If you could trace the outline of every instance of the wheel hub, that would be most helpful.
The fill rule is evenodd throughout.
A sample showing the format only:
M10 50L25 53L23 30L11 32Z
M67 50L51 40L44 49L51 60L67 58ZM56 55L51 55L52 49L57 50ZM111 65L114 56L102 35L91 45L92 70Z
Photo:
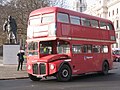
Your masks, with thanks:
M68 72L65 68L62 72L62 76L65 77L67 77L68 76Z

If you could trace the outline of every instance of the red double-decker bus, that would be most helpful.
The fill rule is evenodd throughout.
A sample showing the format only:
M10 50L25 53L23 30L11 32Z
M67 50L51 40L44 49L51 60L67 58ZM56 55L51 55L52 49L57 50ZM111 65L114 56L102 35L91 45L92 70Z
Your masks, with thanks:
M27 71L31 80L36 81L42 80L41 79L41 78L50 76L54 76L56 77L58 81L69 81L73 75L83 74L91 72L99 72L105 75L109 73L108 72L112 67L113 63L112 56L111 44L115 43L115 32L114 27L111 21L97 17L92 16L77 12L57 7L45 7L47 8L38 9L30 13L29 17L27 33Z

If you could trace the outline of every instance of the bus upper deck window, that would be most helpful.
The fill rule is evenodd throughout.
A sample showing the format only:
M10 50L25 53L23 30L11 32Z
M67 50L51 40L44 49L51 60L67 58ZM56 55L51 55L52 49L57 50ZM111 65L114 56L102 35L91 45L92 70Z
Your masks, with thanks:
M113 28L112 24L108 23L107 26L108 31L109 30L113 30Z
M69 21L68 14L61 13L57 13L57 20L58 22L69 23Z
M42 24L50 23L55 21L55 13L51 13L49 14L43 14L42 17Z
M71 24L80 25L80 17L74 16L70 16L70 22Z
M86 18L81 18L81 24L84 26L90 26L90 20Z
M99 28L98 23L98 21L96 20L90 20L91 22L91 26L95 28Z
M100 22L100 28L103 29L107 29L106 24L105 22Z
M30 25L40 25L41 23L41 15L36 16L30 17L29 24Z

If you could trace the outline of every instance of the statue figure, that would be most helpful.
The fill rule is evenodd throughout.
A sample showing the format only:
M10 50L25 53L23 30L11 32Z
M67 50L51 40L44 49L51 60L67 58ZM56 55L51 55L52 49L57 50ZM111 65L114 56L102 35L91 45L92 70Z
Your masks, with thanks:
M16 36L17 29L17 25L15 19L10 16L8 16L8 18L3 25L3 31L6 32L7 32L8 43L11 44L17 44L17 34Z

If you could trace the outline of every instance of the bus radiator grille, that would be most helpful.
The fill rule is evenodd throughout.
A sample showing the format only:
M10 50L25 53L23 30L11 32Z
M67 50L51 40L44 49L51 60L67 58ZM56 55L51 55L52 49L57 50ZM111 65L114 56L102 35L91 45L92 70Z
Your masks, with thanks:
M33 74L40 74L38 75L46 74L46 65L43 63L39 63L41 64L34 63L36 64L33 64L32 68L33 66Z
M39 67L40 71L40 76L42 74L46 74L46 67L44 63L40 63Z
M33 74L39 74L38 71L38 64L37 63L32 65L33 70Z

